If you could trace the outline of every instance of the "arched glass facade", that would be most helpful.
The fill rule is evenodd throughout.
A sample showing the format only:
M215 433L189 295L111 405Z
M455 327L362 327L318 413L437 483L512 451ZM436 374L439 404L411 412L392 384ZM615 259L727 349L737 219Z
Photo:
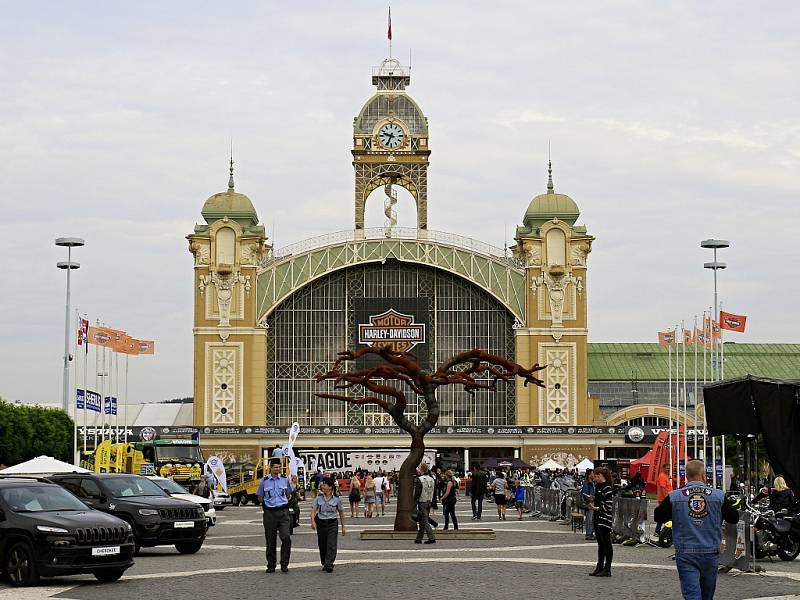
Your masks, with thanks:
M432 368L459 352L476 348L514 359L513 315L488 293L454 274L420 265L389 260L384 264L371 263L347 268L311 282L284 301L267 319L267 423L284 426L296 420L302 425L391 425L391 418L375 405L355 406L337 400L319 399L313 393L332 389L329 383L317 384L313 377L332 368L337 352L355 347L356 315L355 306L367 299L393 298L422 299L421 306L426 306L429 330L428 359ZM496 393L481 389L470 395L460 386L441 387L437 392L440 408L439 424L460 426L479 425L503 426L516 424L515 382L499 382ZM410 389L405 388L409 402L408 414L423 414L425 409L421 397L414 403Z

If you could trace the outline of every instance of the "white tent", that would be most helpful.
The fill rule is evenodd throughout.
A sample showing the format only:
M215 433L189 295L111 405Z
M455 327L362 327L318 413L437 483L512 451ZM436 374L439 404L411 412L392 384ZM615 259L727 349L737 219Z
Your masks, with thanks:
M581 462L577 464L575 468L576 468L579 474L584 474L587 469L594 469L594 463L587 458L584 458Z
M0 474L10 475L17 474L24 474L28 475L39 474L68 473L76 472L81 473L89 473L90 471L80 467L46 456L40 456L19 464L0 470Z
M563 470L565 467L561 465L552 459L548 459L546 462L539 466L539 470L544 470L548 469L552 471L555 470Z

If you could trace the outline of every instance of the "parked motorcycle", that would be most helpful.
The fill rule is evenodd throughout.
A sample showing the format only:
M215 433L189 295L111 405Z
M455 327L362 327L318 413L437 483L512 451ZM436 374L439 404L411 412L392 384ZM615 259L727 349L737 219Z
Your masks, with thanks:
M752 523L756 530L755 541L755 558L769 558L776 556L784 561L793 561L800 553L800 515L792 515L782 512L777 514L772 510L760 511L748 503L744 508L751 517Z

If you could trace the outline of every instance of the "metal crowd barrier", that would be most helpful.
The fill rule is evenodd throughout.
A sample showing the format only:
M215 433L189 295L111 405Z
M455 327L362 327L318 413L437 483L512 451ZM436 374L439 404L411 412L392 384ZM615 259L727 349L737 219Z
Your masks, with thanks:
M646 524L648 516L648 507L646 499L633 498L613 497L613 511L612 532L617 536L626 540L634 540L642 543L646 541Z
M556 520L562 517L562 493L560 490L552 489L543 489L541 493L542 495L542 507L541 512L542 516L548 517L552 520Z

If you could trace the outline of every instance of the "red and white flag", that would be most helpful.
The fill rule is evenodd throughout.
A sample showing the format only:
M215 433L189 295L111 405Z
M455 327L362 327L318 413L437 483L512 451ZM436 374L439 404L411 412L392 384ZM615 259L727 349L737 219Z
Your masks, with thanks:
M743 315L738 315L720 310L720 328L732 331L740 332L744 333L746 322L747 317Z
M89 323L88 319L79 319L79 324L77 334L77 346L88 345L88 333ZM88 346L87 349L88 352Z
M387 34L388 40L392 41L392 35L391 14L391 9L389 6L388 13L388 29Z
M658 332L658 342L660 346L665 347L670 347L676 345L677 341L674 329L673 331Z

